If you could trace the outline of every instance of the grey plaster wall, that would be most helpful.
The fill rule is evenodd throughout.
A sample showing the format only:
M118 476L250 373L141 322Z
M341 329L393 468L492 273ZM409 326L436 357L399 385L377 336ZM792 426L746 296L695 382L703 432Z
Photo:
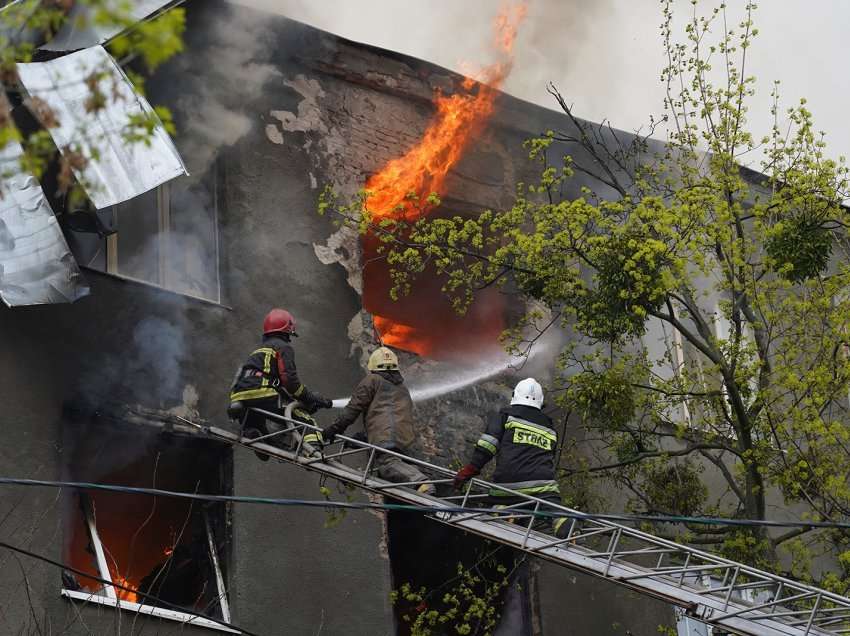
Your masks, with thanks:
M550 563L540 561L537 574L542 632L548 636L647 636L659 634L659 626L668 627L675 626L675 619L670 605L641 595L624 587L614 586L595 577L565 569Z

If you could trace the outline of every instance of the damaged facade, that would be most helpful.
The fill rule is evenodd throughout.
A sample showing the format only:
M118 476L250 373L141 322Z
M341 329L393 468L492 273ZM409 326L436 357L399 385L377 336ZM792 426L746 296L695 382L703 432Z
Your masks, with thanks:
M436 360L408 355L402 364L412 387L472 385L417 402L420 457L448 466L464 458L484 426L484 417L506 401L512 384L495 352L497 334L518 310L496 297L461 321L435 293L391 306L364 283L360 239L315 213L319 191L326 185L352 196L378 168L418 141L432 115L434 90L453 91L463 78L427 63L340 39L294 22L220 2L187 2L187 51L161 68L147 84L148 99L171 107L178 132L173 141L189 175L149 183L133 195L94 203L93 227L52 201L85 284L68 254L57 255L73 272L70 301L87 285L91 295L74 304L0 309L0 395L5 405L6 441L0 452L4 476L98 482L215 494L320 499L318 477L288 465L258 462L252 453L199 440L185 419L227 427L226 394L235 367L257 342L263 316L271 306L284 306L297 316L301 338L295 343L300 373L311 387L333 398L346 396L362 375L364 357L375 343L371 318L363 303L377 305L433 342ZM450 530L424 520L351 512L335 527L326 528L326 513L318 509L236 505L192 506L142 496L4 487L0 492L1 538L95 575L122 581L260 633L393 634L399 629L389 593L418 572L405 556L416 553L430 563ZM510 600L503 634L645 634L672 623L671 608L582 575L541 563L530 566L520 598ZM26 586L11 554L2 553L3 630L35 631L36 624L77 634L136 630L156 620L155 633L168 634L216 627L186 627L170 615L146 616L79 599L97 583L46 564L25 563ZM510 204L515 182L529 179L534 167L521 163L523 140L540 132L570 126L559 114L501 95L492 122L449 175L443 209L470 214ZM2 228L0 223L0 263L7 267ZM457 563L443 563L448 578ZM429 582L445 573L427 571Z

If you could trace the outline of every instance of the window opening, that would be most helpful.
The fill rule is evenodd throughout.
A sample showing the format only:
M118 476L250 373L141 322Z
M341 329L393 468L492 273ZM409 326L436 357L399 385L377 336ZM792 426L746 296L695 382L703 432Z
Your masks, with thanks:
M483 603L499 617L489 632L497 636L529 636L533 633L530 573L522 553L448 526L434 522L415 512L389 511L387 515L388 546L395 602L393 606L397 636L409 636L417 631L412 627L420 615L435 611L448 619L446 623L439 621L433 628L435 634L457 633L457 625L464 623L463 614L475 604ZM440 554L439 559L423 559L422 554Z
M74 492L66 497L64 560L72 567L113 583L109 584L81 575L63 572L63 596L73 599L104 604L226 631L234 631L189 612L200 612L229 623L230 619L225 566L225 507L219 504L209 505L195 501L109 491ZM163 434L134 431L130 435L105 426L96 426L84 432L70 431L66 434L65 475L70 480L167 489L186 492L221 493L224 470L230 464L221 445ZM143 596L140 592L159 598L162 602Z
M167 183L127 201L96 212L76 211L66 215L68 219L64 223L72 250L80 263L90 268L124 278L147 283L182 294L221 303L220 291L217 170L212 170L201 180L182 179ZM88 218L97 218L97 226L76 221Z
M647 329L643 339L643 343L646 349L649 363L653 366L653 373L662 380L667 381L674 378L681 379L686 369L686 361L684 344L680 331L656 318L651 318L647 323ZM667 417L672 421L680 421L692 426L693 422L687 397L683 397L671 404L667 411Z

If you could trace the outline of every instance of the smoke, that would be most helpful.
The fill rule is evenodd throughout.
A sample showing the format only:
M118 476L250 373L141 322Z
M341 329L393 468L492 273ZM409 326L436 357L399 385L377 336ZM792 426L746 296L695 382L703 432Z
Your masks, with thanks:
M125 374L126 379L133 385L139 387L148 386L155 390L160 389L153 395L162 395L161 388L180 386L181 375L180 371L184 357L185 347L184 329L180 326L161 317L145 317L133 331L132 344L136 355L128 359Z
M535 377L545 385L551 378L554 360L567 340L566 334L554 324L540 336L525 355L515 356L499 349L492 349L489 354L480 355L472 364L463 365L458 363L446 364L419 364L408 370L404 370L407 384L414 402L422 402L466 388L506 374L524 377ZM343 408L348 403L349 397L333 399L333 408Z
M529 0L529 14L519 34L513 71L502 90L548 108L558 108L546 89L547 82L554 82L578 115L593 121L608 119L617 127L631 132L647 125L650 114L660 115L665 94L659 76L665 60L658 28L662 20L659 2L614 2L610 0ZM754 18L760 33L748 54L748 74L756 76L758 94L747 116L756 138L769 132L772 121L769 95L773 80L781 80L786 105L792 105L805 96L819 130L826 130L831 156L850 155L850 127L845 126L845 105L850 99L850 84L835 79L845 77L845 26L850 20L850 5L842 0L824 0L814 5L803 0L788 0L774 3L760 3ZM349 1L345 0L233 0L243 5L285 15L351 39L416 56L460 72L490 61L488 49L490 23L500 4L491 0L400 2L392 0ZM729 3L729 25L739 24L745 2ZM683 20L694 12L690 0L675 0L674 7ZM743 160L758 170L758 153ZM697 9L705 11L719 2L700 2Z
M468 0L461 2L442 0L425 3L399 3L393 0L373 0L358 3L335 0L318 3L307 0L234 0L239 4L289 17L348 38L418 57L465 74L492 62L492 22L501 5L491 0ZM566 83L577 68L584 67L604 56L585 54L598 47L603 47L610 37L603 27L614 12L614 0L529 0L527 17L520 28L513 74L505 84L505 91L520 97L552 106L552 100L545 91L546 82Z
M178 316L146 316L135 325L129 339L120 351L99 352L88 360L88 370L79 377L77 384L77 392L85 405L97 408L103 404L113 408L122 401L134 401L150 408L160 408L180 401L185 379L181 372L186 358L185 320L181 310ZM173 302L182 305L186 302L175 295ZM129 316L115 315L114 320L127 320ZM121 310L133 313L132 306Z
M177 105L179 115L180 145L190 173L200 173L206 169L215 157L220 148L232 145L249 132L256 119L244 106L260 96L267 82L281 76L275 66L265 61L274 45L270 30L261 13L233 9L227 19L203 26L203 50L194 60L194 64L203 64L204 68L195 73L197 79L181 89Z
M528 0L528 15L519 30L512 73L502 88L505 92L549 108L558 108L545 86L553 81L584 116L608 117L624 127L636 127L646 122L648 113L659 111L661 97L648 104L646 86L657 81L662 59L657 34L660 12L656 2L615 2L611 0ZM399 3L393 0L372 0L365 2L290 0L233 0L242 5L287 16L347 38L417 57L465 74L493 61L491 24L501 4L492 0L413 2ZM624 108L636 110L641 115L623 120L621 115Z
M145 305L146 293L138 296L139 307L130 302L118 308L112 319L118 323L129 324L132 328L120 350L99 350L86 361L89 371L80 377L80 393L92 403L132 402L150 408L166 408L182 403L184 390L192 380L186 377L190 303L180 294L189 294L218 301L218 268L214 228L215 212L208 190L199 183L185 183L171 188L172 204L178 205L179 214L173 217L167 232L160 232L156 204L145 206L146 200L117 211L117 271L119 275L164 287L177 293L160 292L155 312Z

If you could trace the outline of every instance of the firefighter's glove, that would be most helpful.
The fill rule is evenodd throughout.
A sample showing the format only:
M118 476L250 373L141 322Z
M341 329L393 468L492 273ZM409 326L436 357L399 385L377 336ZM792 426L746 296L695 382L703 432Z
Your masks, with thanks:
M367 434L363 431L359 431L349 436L354 440L358 442L368 443L368 439ZM360 446L356 444L352 444L346 441L346 445L351 448L359 448Z
M325 446L334 443L336 435L340 434L344 431L340 427L333 423L332 425L325 429L324 429L322 434Z
M456 473L453 482L454 489L460 490L466 483L470 479L478 475L480 471L477 467L472 464L467 464Z
M333 407L333 400L323 397L318 397L316 402L319 408L329 409Z

